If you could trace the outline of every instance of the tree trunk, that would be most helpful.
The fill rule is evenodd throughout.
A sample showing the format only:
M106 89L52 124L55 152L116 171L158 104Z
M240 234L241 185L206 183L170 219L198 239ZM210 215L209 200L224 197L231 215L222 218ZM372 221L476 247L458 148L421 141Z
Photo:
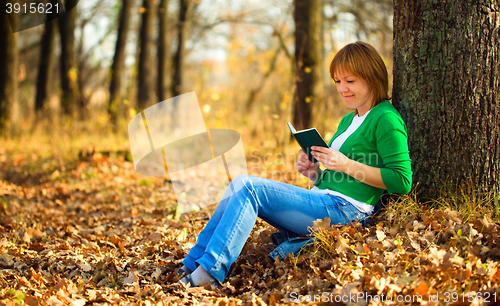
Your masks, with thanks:
M172 90L172 94L174 97L182 94L182 84L183 66L185 54L185 43L188 37L189 30L190 24L190 16L192 11L193 5L192 0L180 0L180 4L178 26L178 34L177 49L173 61L173 65L174 73L173 71Z
M18 84L17 77L17 68L18 58L17 53L18 33L13 33L12 29L16 29L18 18L18 14L12 14L11 23L4 8L0 12L0 47L0 67L3 67L0 71L0 135L5 134L8 122L11 118L11 108L17 101L17 88Z
M122 3L121 13L119 22L117 38L113 62L110 73L110 85L109 89L110 95L108 106L108 112L112 125L116 128L119 107L121 103L121 99L122 83L124 78L125 68L125 57L126 59L125 49L131 14L131 8L133 4L133 0L123 0Z
M139 57L138 78L138 105L139 109L143 109L147 106L154 104L155 97L153 73L154 55L153 50L153 27L155 15L155 0L144 0L143 5L142 22L140 32L140 44L141 48Z
M53 80L52 69L54 63L55 53L54 51L57 26L56 20L51 20L46 22L44 32L41 39L40 54L40 59L36 90L35 107L35 113L41 113L46 108L47 103L50 98L51 92L50 88Z
M443 2L439 0L396 0L394 20L394 104L400 112L408 126L409 144L414 180L418 184L420 193L424 197L436 197L445 186L459 186L472 182L478 187L498 186L500 182L500 53L500 0L473 1L459 0Z
M313 112L313 108L321 103L321 99L323 94L322 75L321 32L321 13L322 7L321 0L295 0L294 14L295 28L296 94L295 92L293 119L294 126L298 129L310 128L312 124Z
M78 0L68 0L65 2L66 6L73 7L70 11L66 10L66 12L63 16L59 17L59 28L61 40L61 87L62 91L61 106L64 114L73 117L74 113L77 94L77 82L78 72L76 71L75 60L75 25L77 13L77 8L75 7Z
M168 98L170 93L170 79L169 75L170 55L170 47L169 40L170 42L168 23L168 8L169 0L161 0L158 13L159 19L159 27L158 50L158 82L157 86L158 92L158 100L162 101Z

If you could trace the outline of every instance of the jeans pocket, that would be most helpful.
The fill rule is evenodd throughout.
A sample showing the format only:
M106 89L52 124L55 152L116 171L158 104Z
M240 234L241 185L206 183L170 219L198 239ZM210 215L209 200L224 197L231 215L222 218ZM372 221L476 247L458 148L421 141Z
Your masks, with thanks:
M356 221L361 223L364 225L363 221L368 215L362 213L346 200L339 197L329 196L331 197L333 202L334 202L334 208L335 206L347 220L346 224L347 223L350 223Z

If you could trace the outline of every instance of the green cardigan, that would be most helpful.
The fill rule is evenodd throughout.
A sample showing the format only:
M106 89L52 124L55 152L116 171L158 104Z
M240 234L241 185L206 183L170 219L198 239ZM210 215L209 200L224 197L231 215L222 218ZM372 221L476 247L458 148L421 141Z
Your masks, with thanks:
M382 179L389 193L407 194L410 190L412 183L412 173L408 147L406 126L400 115L390 102L386 100L373 107L361 125L345 141L339 151L351 159L373 167L380 168ZM379 200L384 190L363 183L344 173L327 169L323 171L319 179L314 185L321 189L327 189L339 192L354 199L374 206ZM328 144L331 145L334 139L346 130L353 120L354 111L342 118L337 131Z

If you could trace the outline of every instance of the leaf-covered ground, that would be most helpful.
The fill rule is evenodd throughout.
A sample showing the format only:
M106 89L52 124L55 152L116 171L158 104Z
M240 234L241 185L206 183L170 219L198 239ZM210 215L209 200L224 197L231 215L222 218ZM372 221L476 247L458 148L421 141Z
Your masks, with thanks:
M330 226L327 221L318 221L314 227L317 243L302 250L301 255L283 262L270 260L266 255L273 247L269 235L274 231L262 221L258 222L240 257L221 288L186 288L178 284L177 268L210 216L211 209L182 215L179 221L174 220L175 202L171 186L165 179L145 177L136 173L132 164L119 155L83 154L79 159L62 165L35 153L24 154L9 152L0 148L0 305L123 305L127 304L162 305L275 305L292 303L334 305L385 305L389 304L436 305L500 304L500 225L482 219L464 224L455 212L447 210L424 210L421 215L400 226L387 221L389 212L381 214L368 229L358 225ZM278 166L269 171L262 171L261 176L288 170ZM289 171L282 179L293 179Z

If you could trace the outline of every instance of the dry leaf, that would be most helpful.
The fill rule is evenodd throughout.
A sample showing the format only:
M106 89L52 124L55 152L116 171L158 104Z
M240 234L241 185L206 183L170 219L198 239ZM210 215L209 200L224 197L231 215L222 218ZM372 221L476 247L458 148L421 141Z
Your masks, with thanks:
M125 278L122 283L123 283L124 287L126 285L134 285L137 281L138 283L139 279L136 275L135 273L131 272L130 271L128 277Z
M313 229L317 231L318 230L321 228L327 230L328 232L331 228L331 220L329 217L325 217L324 221L320 219L313 221Z
M427 296L428 294L429 289L427 284L423 281L421 281L420 283L419 281L418 287L413 291L413 295Z
M29 243L31 242L31 238L29 234L26 232L25 231L22 237L22 241L27 242L25 243Z
M386 234L381 230L376 230L376 234L377 238L379 241L383 241L386 237Z
M84 306L87 302L87 300L85 299L78 299L73 301L72 300L71 306Z
M152 241L150 242L156 243L160 241L161 241L162 237L162 234L158 232L153 232L155 233L151 233L148 237L147 240Z
M87 263L86 262L82 262L78 264L78 265L83 271L88 272L92 271L92 267Z
M38 306L39 304L37 299L31 296L27 295L24 300L25 303L30 306Z
M156 268L155 272L152 273L151 277L155 279L158 279L161 274L161 270L160 268Z
M45 301L48 305L53 306L62 306L65 304L62 302L54 296L53 296L51 297L47 300Z

